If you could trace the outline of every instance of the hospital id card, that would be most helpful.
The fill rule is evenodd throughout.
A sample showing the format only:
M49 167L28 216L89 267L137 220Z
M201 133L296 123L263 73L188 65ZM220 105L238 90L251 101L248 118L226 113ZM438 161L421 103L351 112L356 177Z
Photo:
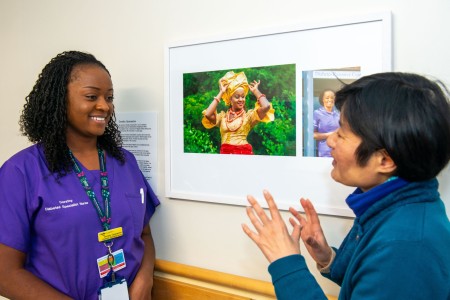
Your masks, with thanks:
M123 279L109 287L104 287L100 289L99 300L129 300L128 289L127 284L125 279Z
M113 257L113 262L111 267L108 259L108 255L103 256L97 259L97 264L100 277L101 278L105 277L110 272L110 268L112 267L114 272L116 272L126 267L125 257L124 254L123 249L120 249L112 253Z

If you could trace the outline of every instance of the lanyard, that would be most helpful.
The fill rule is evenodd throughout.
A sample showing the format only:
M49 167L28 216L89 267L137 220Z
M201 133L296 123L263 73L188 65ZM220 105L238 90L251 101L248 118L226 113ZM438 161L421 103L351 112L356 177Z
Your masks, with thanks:
M89 184L85 175L78 163L76 161L71 150L69 148L69 154L72 160L73 164L73 169L91 202L96 210L103 228L106 231L110 229L111 217L110 199L110 195L108 181L104 151L98 148L98 152L100 168L101 190L102 197L104 202L104 212L101 208L94 192Z

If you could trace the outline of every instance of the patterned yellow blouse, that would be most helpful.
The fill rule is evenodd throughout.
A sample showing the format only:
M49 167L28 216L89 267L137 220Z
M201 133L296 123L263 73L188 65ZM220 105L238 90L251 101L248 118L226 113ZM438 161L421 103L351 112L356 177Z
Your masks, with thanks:
M210 122L205 116L206 109L203 112L203 116L202 123L206 129L210 129L214 127L220 127L221 141L222 144L240 145L248 144L247 137L251 129L260 122L268 123L274 120L274 115L275 111L270 103L270 108L266 115L263 119L260 119L256 110L261 106L256 102L255 108L249 110L233 120L227 120L227 116L228 112L221 111L218 115L216 111L216 124Z

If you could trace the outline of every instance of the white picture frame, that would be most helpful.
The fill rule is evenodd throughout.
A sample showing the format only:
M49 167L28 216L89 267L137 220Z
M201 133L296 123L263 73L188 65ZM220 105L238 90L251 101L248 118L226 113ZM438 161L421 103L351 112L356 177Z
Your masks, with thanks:
M272 193L280 209L287 209L292 205L300 210L299 201L301 196L312 200L319 214L335 215L353 217L353 212L346 206L345 199L354 189L335 182L330 178L332 158L305 157L302 153L302 102L302 71L359 66L361 76L391 70L391 12L376 13L279 28L275 28L233 36L197 41L175 43L167 46L165 50L165 133L166 159L165 163L166 183L165 187L166 197L180 199L238 205L247 205L246 195L251 194L262 200L262 190L267 189ZM298 150L296 156L231 155L184 153L183 142L183 74L188 73L275 65L296 64L296 91L299 95L297 109L297 143ZM210 88L218 90L217 85Z

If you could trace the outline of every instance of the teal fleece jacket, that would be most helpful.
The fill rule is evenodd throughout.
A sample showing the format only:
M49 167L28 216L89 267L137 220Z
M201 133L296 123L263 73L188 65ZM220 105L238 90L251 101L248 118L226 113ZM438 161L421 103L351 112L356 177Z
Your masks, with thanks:
M354 220L354 224L339 249L335 249L336 255L329 272L323 275L341 286L339 299L409 299L450 299L450 223L445 211L445 207L438 193L438 183L436 178L428 181L411 183L395 191L376 202L359 217ZM269 267L278 300L313 299L326 299L325 295L308 269L302 255L292 255L274 261Z

